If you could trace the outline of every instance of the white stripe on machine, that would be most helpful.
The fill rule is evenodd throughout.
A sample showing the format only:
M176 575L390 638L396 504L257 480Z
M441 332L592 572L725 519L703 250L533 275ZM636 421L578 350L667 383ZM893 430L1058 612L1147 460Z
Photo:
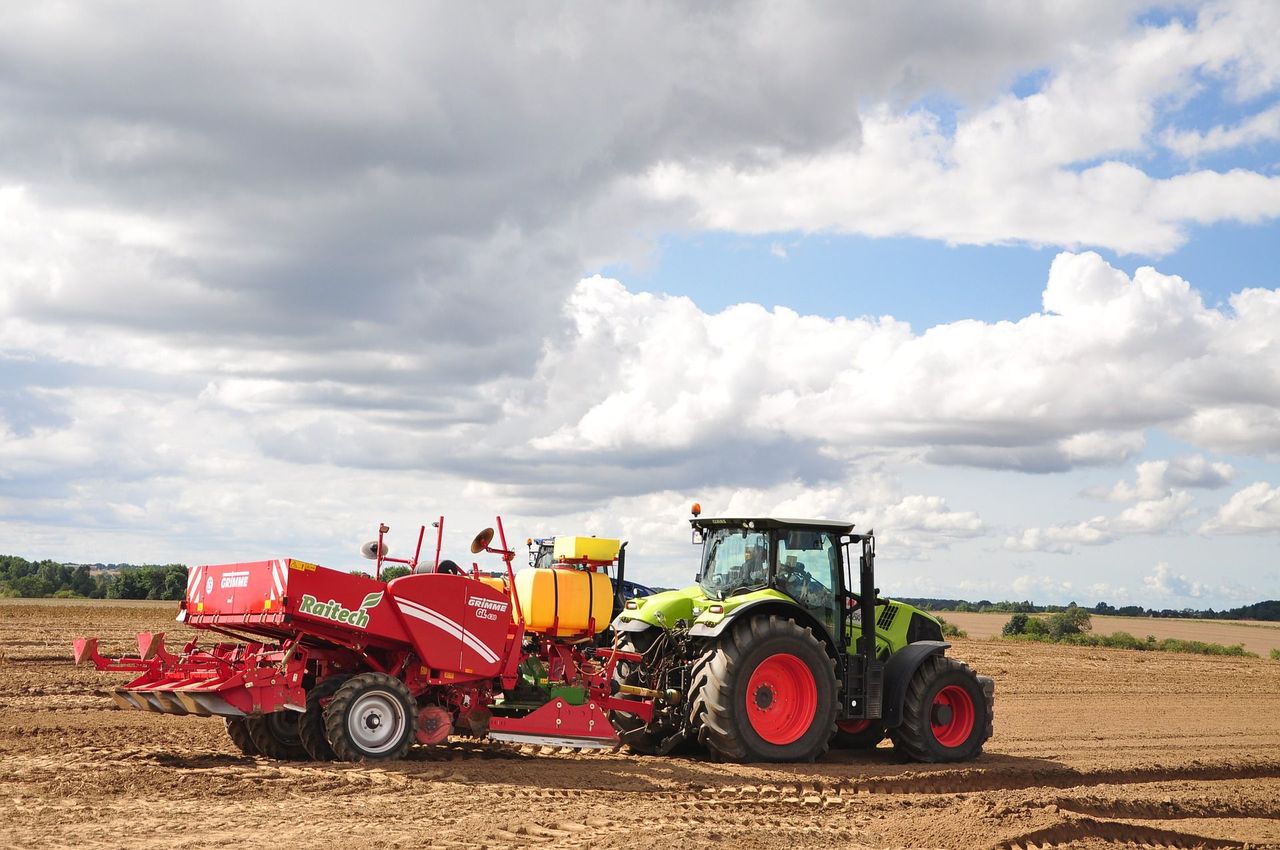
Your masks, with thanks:
M428 623L463 641L464 644L491 663L496 663L500 660L498 655L459 624L436 611L419 604L405 600L395 600L402 613Z

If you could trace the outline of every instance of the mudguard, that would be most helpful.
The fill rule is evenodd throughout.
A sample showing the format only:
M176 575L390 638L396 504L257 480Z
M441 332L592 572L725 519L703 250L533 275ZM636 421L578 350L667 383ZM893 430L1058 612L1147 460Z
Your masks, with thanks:
M752 615L768 613L776 613L782 617L792 619L799 625L809 627L817 638L826 644L829 652L835 655L837 646L825 626L806 611L798 606L778 599L766 598L739 606L726 615L721 621L713 626L695 623L688 633L691 637L716 638L737 622L744 615Z
M910 644L893 654L885 664L884 677L884 697L882 711L882 717L885 728L894 728L901 725L903 706L908 686L917 669L928 658L934 655L943 653L950 647L949 643L941 641L919 641Z
M620 632L642 632L654 628L660 628L645 621L637 619L629 619L625 620L620 617L614 620L611 625L614 630Z

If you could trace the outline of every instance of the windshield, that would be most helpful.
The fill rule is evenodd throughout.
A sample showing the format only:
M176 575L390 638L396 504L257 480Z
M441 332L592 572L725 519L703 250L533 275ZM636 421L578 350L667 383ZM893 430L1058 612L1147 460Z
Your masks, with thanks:
M768 538L767 533L742 529L717 528L707 531L704 540L704 559L698 585L711 597L722 599L743 590L766 587L768 575Z
M553 542L540 542L533 564L534 568L547 568L552 566L553 560L554 547Z

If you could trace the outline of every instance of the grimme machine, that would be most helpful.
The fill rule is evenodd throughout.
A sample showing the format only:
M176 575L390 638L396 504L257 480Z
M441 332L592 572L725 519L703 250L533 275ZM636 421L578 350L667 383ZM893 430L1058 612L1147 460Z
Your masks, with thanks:
M383 540L387 527L363 551L377 562L373 578L290 558L192 568L177 619L190 627L217 635L221 641L202 649L195 638L175 652L166 648L163 634L140 633L137 656L103 658L96 637L75 640L75 662L90 662L101 670L134 672L137 676L112 694L120 707L179 715L222 716L231 739L242 752L272 757L372 761L402 758L413 744L437 744L455 732L510 742L582 748L610 748L620 745L609 712L649 720L657 702L680 697L614 681L618 662L637 663L641 656L599 644L614 609L614 592L606 570L618 560L619 541L584 537L558 537L552 568L514 570L500 516L495 528L485 528L472 542L471 553L499 555L504 569L495 576L439 559L444 518L438 524L435 565L419 564L424 527L413 559L389 558ZM381 569L386 561L408 565L411 573L382 582Z

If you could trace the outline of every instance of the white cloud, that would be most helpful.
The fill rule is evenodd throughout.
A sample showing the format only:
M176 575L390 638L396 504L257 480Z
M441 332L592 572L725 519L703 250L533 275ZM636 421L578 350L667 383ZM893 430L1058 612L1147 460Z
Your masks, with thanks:
M1006 538L1005 548L1014 551L1037 551L1060 554L1072 553L1077 545L1097 546L1115 542L1120 536L1143 534L1158 534L1174 528L1184 519L1194 513L1191 496L1185 491L1174 490L1161 497L1140 501L1114 516L1098 516L1078 523L1026 529L1019 535Z
M1260 534L1280 532L1280 487L1273 487L1265 482L1256 482L1234 493L1220 509L1215 517L1204 525L1202 529L1205 533Z
M1058 554L1068 554L1074 552L1077 545L1102 545L1115 541L1115 536L1109 529L1106 517L1096 517L1091 520L1078 523L1074 525L1061 525L1044 528L1029 528L1022 531L1020 535L1006 538L1005 548L1014 551L1028 552L1035 551Z
M572 332L548 349L537 373L560 422L532 442L538 450L569 454L699 451L727 440L789 440L836 454L907 446L935 463L1040 471L1119 462L1141 448L1144 429L1194 430L1208 447L1252 439L1259 446L1274 446L1268 428L1250 434L1247 422L1222 417L1232 432L1215 431L1202 418L1204 410L1247 410L1263 397L1280 406L1280 351L1270 319L1280 313L1280 291L1256 291L1234 300L1232 313L1206 307L1187 281L1143 267L1131 278L1093 254L1061 254L1054 260L1044 294L1045 312L1014 322L961 321L918 333L894 319L827 319L745 304L707 315L685 298L631 294L615 280L583 280L569 302L567 316ZM1141 466L1138 484L1119 487L1111 496L1149 501L1165 499L1173 487L1205 487L1224 482L1232 469L1194 457ZM509 408L528 408L527 398Z
M750 164L665 162L650 170L645 186L655 198L692 202L704 228L761 233L795 230L854 233L874 236L911 235L969 244L995 244L1015 241L1066 246L1105 246L1119 251L1161 255L1183 244L1188 224L1272 219L1280 214L1280 178L1250 171L1195 171L1159 178L1146 174L1131 161L1147 151L1162 107L1189 92L1196 74L1214 76L1249 92L1274 89L1273 47L1256 36L1258 31L1276 32L1276 10L1264 4L1235 4L1206 11L1191 31L1175 20L1164 27L1137 28L1117 40L1075 45L1070 59L1055 69L1041 90L1022 97L1006 94L980 109L959 111L954 130L928 110L904 113L884 105L864 115L861 139L820 152ZM1241 140L1262 134L1273 119L1262 114L1236 133ZM1188 149L1197 143L1179 135L1167 140ZM1223 144L1235 139L1224 133L1203 144Z
M1058 598L1072 594L1074 586L1072 582L1060 580L1049 576L1031 575L1022 575L1015 578L1011 584L1013 592L1018 596L1025 598L1030 598L1037 595Z
M1159 499L1165 497L1176 487L1215 489L1223 487L1230 483L1235 471L1229 463L1211 462L1201 454L1139 463L1136 467L1135 482L1120 481L1110 488L1091 488L1085 491L1087 495L1109 501L1124 502Z
M1280 104L1254 115L1230 127L1220 125L1203 132L1192 130L1177 131L1166 130L1161 139L1163 144L1185 158L1192 159L1202 155L1270 141L1280 140Z
M1194 598L1199 598L1205 595L1208 586L1200 582L1190 580L1186 576L1174 573L1167 563L1162 562L1156 565L1152 573L1143 577L1144 586L1148 591L1163 597Z

